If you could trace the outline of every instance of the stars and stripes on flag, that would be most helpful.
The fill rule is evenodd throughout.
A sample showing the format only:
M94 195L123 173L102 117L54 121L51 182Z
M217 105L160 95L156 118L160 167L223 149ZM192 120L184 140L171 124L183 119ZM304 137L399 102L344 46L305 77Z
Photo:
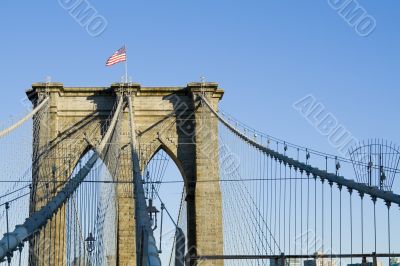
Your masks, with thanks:
M122 62L126 61L127 57L126 56L126 50L124 45L123 47L118 50L107 60L106 65L107 66L111 66L120 62Z

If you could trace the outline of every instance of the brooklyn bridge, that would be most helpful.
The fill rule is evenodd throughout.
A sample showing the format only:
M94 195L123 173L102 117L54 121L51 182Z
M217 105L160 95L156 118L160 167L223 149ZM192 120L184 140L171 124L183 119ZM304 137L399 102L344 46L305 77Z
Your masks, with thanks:
M26 92L31 108L0 130L1 171L0 208L0 257L2 265L161 265L160 254L169 254L169 265L266 265L275 266L398 265L396 258L400 256L399 218L400 195L396 194L393 184L398 172L399 159L394 155L400 152L388 141L378 140L362 143L346 158L332 155L283 140L258 131L219 109L224 92L215 82L192 82L183 87L145 87L135 83L117 83L104 87L65 87L61 82L34 83ZM159 192L166 183L162 174L164 158L169 158L180 171L182 184L181 201L171 207ZM163 225L167 219L174 224L172 238L165 239L166 230ZM170 241L171 250L161 250L161 241ZM179 209L177 217L170 212L172 208ZM229 101L229 92L223 100ZM240 105L234 112L241 112Z

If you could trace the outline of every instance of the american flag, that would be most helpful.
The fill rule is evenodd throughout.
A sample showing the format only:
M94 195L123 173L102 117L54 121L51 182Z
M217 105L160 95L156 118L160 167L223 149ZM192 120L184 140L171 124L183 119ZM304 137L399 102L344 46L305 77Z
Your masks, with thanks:
M107 60L106 65L107 66L111 66L120 62L122 62L126 61L126 50L124 45L123 47L118 50Z

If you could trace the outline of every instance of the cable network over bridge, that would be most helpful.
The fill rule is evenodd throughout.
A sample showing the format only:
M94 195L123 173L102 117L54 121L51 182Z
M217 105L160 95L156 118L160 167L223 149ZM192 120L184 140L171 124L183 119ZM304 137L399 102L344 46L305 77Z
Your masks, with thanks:
M218 109L218 105L224 94L217 84L201 81L182 87L146 87L133 83L119 83L106 87L66 87L60 83L35 83L26 93L34 108L18 120L0 131L1 162L0 217L0 261L5 265L161 265L160 254L169 254L169 265L327 265L394 265L400 254L400 241L398 228L400 197L396 181L400 156L396 146L385 141L367 141L351 149L349 158L344 158L297 145L268 135L253 129ZM160 188L167 183L182 183L181 200L171 207L160 193ZM182 176L181 180L165 180L166 170L171 163L176 165ZM166 238L165 220L173 223L173 238ZM174 218L169 210L179 208L178 216ZM166 242L171 249L164 249Z

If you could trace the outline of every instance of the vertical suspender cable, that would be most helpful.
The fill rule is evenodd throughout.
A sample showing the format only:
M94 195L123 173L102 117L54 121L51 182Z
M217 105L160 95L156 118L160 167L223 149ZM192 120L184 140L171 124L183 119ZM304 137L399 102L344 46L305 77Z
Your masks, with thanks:
M323 179L321 179L321 192L322 194L321 213L322 227L321 225L322 235L322 243L321 245L322 253L324 253L324 221L324 184L325 180ZM322 262L323 266L324 264L324 259Z
M374 197L372 197L373 203L374 220L374 251L376 254L377 250L377 233L376 216L376 198Z
M317 176L314 176L314 252L317 253Z
M388 260L389 262L389 266L391 263L391 236L390 219L390 211L391 203L387 201L386 200L387 212L387 216L388 232L388 252L389 256Z
M48 264L51 265L51 258L52 242L52 225L54 217L53 215L53 218L50 219L49 224L49 240L50 238L49 244L48 259Z
M22 263L21 259L22 261L22 251L23 245L20 245L18 249L19 251L19 261L18 265L21 266L21 261Z
M309 201L310 195L310 177L308 172L307 174L307 230L306 234L307 242L307 252L309 252L310 251L309 246L309 213L310 199Z
M333 265L333 230L333 197L332 192L333 182L330 181L329 183L330 187L330 247L331 261L331 265Z
M339 215L339 226L340 230L339 235L339 252L341 256L342 252L342 187L343 186L339 185L339 206L340 204L339 210L340 214ZM342 265L342 258L340 257L340 266Z
M292 205L291 207L292 201L292 171L290 167L289 178L289 211L288 222L289 220L288 229L288 246L289 244L288 254L291 254L291 221L292 221L291 217Z
M282 192L282 163L283 162L279 161L279 247L281 247L281 235L282 237L281 230L281 212Z
M44 242L40 248L42 248L45 250L42 250L42 256L41 261L45 261L45 259L46 253L45 255L46 247L46 242ZM46 232L47 224L45 224L43 228L43 239L46 239ZM40 243L39 245L41 245Z
M364 209L363 205L364 195L363 193L358 194L360 195L361 209L361 252L363 255L364 251L364 212L363 208Z
M284 207L283 212L284 218L283 229L283 237L284 243L283 252L286 253L286 199L287 181L287 166L285 163L284 180L284 194L283 199Z
M8 215L9 207L9 202L7 202L5 203L6 215L6 226L7 234L9 234L9 213ZM11 261L11 257L10 254L7 254L7 261L9 266L10 266ZM7 244L9 250L10 247L10 242L8 237L7 239Z
M295 203L294 210L294 253L296 256L297 252L297 183L298 173L295 169L294 186L294 205Z
M275 163L275 167L274 184L274 195L275 199L274 204L274 234L273 238L276 239L277 223L277 188L277 167L278 161L276 158ZM276 249L275 251L276 245L274 245L274 252L276 255Z
M352 258L353 252L353 220L352 222L353 218L352 203L352 189L348 189L349 193L349 197L350 215L350 248L351 256L350 261L351 259L351 264L353 264L353 256Z
M301 181L301 192L300 209L301 223L300 228L301 226L300 236L301 248L300 255L302 255L304 254L303 245L303 171L300 171Z
M77 221L75 205L76 192L75 191L72 197L72 204L71 208L73 220L73 255L72 259L74 262L77 254L77 241L76 237L77 231Z

